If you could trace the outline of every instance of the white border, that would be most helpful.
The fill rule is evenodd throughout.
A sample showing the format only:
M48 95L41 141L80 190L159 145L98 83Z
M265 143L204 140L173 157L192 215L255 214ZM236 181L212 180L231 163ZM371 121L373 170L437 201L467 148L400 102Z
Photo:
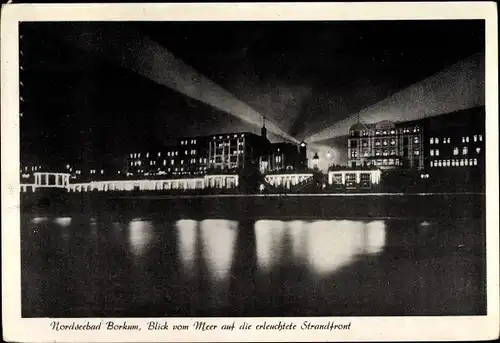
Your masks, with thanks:
M4 340L28 342L54 341L121 342L144 341L315 341L442 340L482 340L499 338L499 293L498 156L498 50L496 3L491 2L459 3L428 3L322 3L168 4L138 4L6 5L2 6L1 35L2 48L1 52L2 72L1 94L2 114L1 120L2 178L2 246L3 326ZM426 317L357 317L335 318L337 323L352 322L352 329L348 331L317 332L305 331L260 332L253 330L249 334L240 331L224 332L193 332L181 333L173 331L139 332L54 332L49 327L50 319L22 319L20 300L20 262L19 159L18 21L185 21L314 20L399 20L404 19L486 19L486 150L488 155L486 180L487 186L487 274L488 316ZM219 323L233 322L225 318L208 318L206 322ZM197 319L169 319L169 323L191 323ZM263 318L239 318L236 322L246 321L255 324ZM145 323L147 318L137 319L127 319L127 323ZM284 318L299 324L307 318ZM312 321L327 322L329 318L307 319ZM270 318L267 322L278 322L278 318ZM66 324L74 320L60 320Z

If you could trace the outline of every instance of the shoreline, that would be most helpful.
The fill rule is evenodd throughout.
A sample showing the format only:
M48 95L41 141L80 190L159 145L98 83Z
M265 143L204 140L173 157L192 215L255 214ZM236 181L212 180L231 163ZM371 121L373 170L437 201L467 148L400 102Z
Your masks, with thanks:
M368 197L372 196L375 197L398 196L457 196L461 195L484 196L485 192L446 192L448 193L440 192L434 192L430 193L287 193L281 194L277 193L261 194L256 193L254 194L193 194L189 195L181 194L160 194L138 195L111 196L111 198L120 199L146 199L150 200L161 199L179 199L202 198L243 198L247 197L250 198L254 197L259 198L281 198L308 197Z

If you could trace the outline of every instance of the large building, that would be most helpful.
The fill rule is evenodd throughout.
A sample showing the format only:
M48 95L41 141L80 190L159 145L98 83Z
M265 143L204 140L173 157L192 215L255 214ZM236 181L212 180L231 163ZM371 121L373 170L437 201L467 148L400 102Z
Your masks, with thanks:
M485 163L485 119L484 107L471 109L428 119L425 124L427 133L425 143L426 168L433 172L443 169L484 169Z
M297 146L289 143L279 143L271 144L267 138L267 130L264 125L261 130L261 136L248 132L221 133L205 136L186 137L179 139L175 145L159 149L129 153L126 158L124 175L129 178L144 177L152 177L164 175L179 177L203 175L210 173L236 173L244 169L253 168L264 173L274 171L299 170L307 162L302 160L306 155L306 145Z
M424 169L423 142L423 130L421 126L416 124L412 125L398 124L388 121L383 121L373 124L358 123L351 127L348 142L348 165L354 168L358 167L375 166L381 169L391 169L395 168L412 169Z

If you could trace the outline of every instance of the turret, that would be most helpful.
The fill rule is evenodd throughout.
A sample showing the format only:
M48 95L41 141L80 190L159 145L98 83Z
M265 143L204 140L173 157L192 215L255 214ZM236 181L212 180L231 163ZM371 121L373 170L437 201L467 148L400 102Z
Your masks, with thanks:
M263 125L261 129L261 136L265 139L267 139L267 128L265 126L265 122L266 118L264 115L263 120Z

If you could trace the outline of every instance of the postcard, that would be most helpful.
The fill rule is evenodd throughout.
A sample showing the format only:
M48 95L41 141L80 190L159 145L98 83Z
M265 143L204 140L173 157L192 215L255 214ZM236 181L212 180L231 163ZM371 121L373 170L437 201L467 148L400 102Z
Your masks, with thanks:
M3 339L14 342L355 341L485 340L499 338L498 130L498 47L496 3L425 3L254 3L3 5L1 15L2 105L2 225Z

